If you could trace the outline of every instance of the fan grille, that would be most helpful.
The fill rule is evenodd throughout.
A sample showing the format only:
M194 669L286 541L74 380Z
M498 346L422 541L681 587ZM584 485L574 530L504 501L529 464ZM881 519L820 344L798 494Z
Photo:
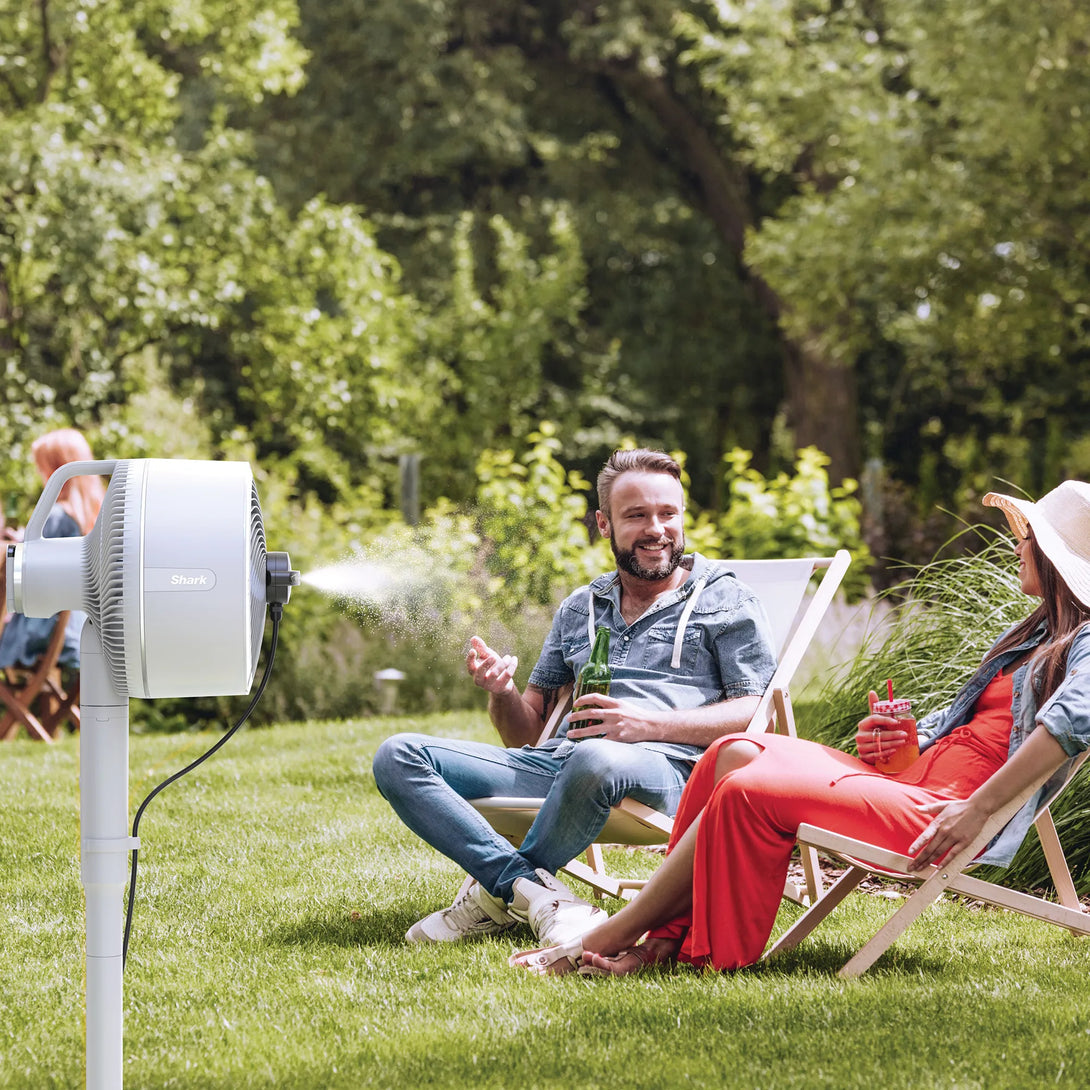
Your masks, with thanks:
M250 522L250 606L251 662L256 663L259 656L265 621L267 557L266 542L260 505L256 486L251 486Z
M98 519L86 540L84 559L87 593L87 614L98 631L104 654L116 691L123 696L129 694L125 668L124 570L124 547L129 468L125 461L119 461L114 468Z

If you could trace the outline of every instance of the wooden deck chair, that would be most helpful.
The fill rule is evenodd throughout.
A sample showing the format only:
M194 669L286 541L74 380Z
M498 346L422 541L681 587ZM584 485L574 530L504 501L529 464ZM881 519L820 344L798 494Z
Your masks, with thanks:
M1082 909L1048 808L1074 779L1090 752L1085 751L1073 760L1063 784L1038 809L1034 820L1058 898L1054 901L1010 889L1000 884L975 878L966 872L978 854L1050 777L1043 776L990 818L976 839L959 854L920 874L907 873L910 858L831 831L804 824L798 830L799 841L848 865L848 870L763 954L764 959L797 945L817 927L865 877L873 876L919 886L869 941L839 971L839 977L852 978L864 973L921 914L945 892L958 894L1063 927L1078 936L1090 934L1090 912Z
M78 673L74 674L73 682L66 688L58 660L63 650L69 611L63 611L57 615L47 647L33 667L0 668L0 704L4 713L0 719L0 740L12 740L23 727L32 738L52 742L63 723L68 719L79 727L78 688ZM5 603L6 569L0 565L0 603ZM0 612L0 632L3 628L3 614Z
M57 661L63 649L69 612L63 611L57 615L48 645L33 667L11 667L0 670L0 700L6 709L0 721L0 740L12 740L23 727L32 737L48 742L54 741L58 730L66 718L71 718L78 727L79 713L75 701L79 692L65 690Z
M774 730L795 735L789 685L850 565L850 553L839 549L833 557L731 561L730 568L757 594L769 619L779 664L746 731L761 733ZM572 860L561 870L587 883L598 896L607 895L626 899L635 896L645 881L620 879L606 873L600 845L657 846L667 844L673 827L672 818L628 797L613 808L595 843L586 851L586 860ZM521 843L544 801L540 798L494 797L468 800L498 832L516 846ZM784 894L800 903L810 903L821 895L821 879L815 852L802 851L806 888L805 894L790 880ZM571 707L570 687L559 701L539 739L539 745L553 736ZM820 571L821 579L810 597L806 593L812 576Z

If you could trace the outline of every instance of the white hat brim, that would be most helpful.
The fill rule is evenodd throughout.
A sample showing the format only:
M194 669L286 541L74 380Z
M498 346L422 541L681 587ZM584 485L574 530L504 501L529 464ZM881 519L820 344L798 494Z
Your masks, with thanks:
M1003 511L1012 530L1019 539L1024 538L1032 527L1035 539L1041 550L1055 568L1072 594L1086 607L1090 609L1090 559L1074 550L1055 529L1050 519L1038 503L998 493L987 493L981 502L986 506L996 507Z

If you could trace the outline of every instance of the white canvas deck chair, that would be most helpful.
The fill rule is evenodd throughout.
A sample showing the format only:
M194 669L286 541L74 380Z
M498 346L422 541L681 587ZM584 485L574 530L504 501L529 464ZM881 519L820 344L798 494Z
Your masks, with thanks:
M1088 756L1090 749L1079 755L1072 763L1063 784L1037 810L1035 825L1056 891L1056 901L1009 889L1001 884L980 880L965 873L979 853L1050 777L1042 777L991 817L973 843L942 865L917 874L906 873L910 858L827 830L804 824L798 830L799 842L848 865L848 870L762 955L765 959L799 944L869 875L919 886L877 932L839 971L839 977L850 978L862 975L917 918L945 892L955 893L1066 928L1075 936L1090 935L1090 914L1080 904L1049 808L1072 781Z
M842 581L851 561L847 550L838 550L833 557L731 561L728 566L757 594L769 619L779 663L746 732L762 733L773 730L795 735L789 685ZM666 844L672 831L672 818L628 797L615 806L595 843L588 848L585 861L572 859L562 870L590 885L596 894L630 899L643 885L645 881L614 878L605 871L600 845L659 846ZM516 846L521 843L544 801L540 798L494 797L469 800L495 830ZM821 895L821 880L815 852L803 852L806 893L789 880L785 895L801 903L810 903ZM539 745L554 735L571 706L571 689L562 696L538 740ZM812 576L820 571L821 577L811 596L806 594Z

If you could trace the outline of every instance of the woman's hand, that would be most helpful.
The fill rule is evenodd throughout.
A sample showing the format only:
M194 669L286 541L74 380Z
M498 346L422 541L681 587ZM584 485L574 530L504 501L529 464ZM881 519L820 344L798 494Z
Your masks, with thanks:
M872 713L859 723L855 740L858 756L866 763L874 765L880 760L887 759L908 740L908 734L900 725L900 721L894 717L874 714L873 709L879 698L874 690L868 694L868 705Z
M924 804L919 807L921 812L935 815L934 819L909 847L908 854L916 856L908 870L915 872L937 863L948 854L955 854L966 847L978 836L989 814L971 799Z

